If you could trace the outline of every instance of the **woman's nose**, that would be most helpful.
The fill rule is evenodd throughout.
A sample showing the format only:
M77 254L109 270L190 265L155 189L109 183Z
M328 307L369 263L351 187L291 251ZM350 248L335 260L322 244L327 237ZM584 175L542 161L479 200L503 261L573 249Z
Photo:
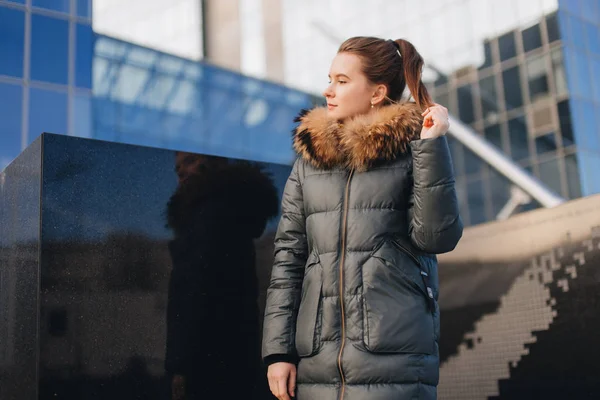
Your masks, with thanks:
M330 97L334 97L334 93L332 89L331 90L331 85L328 85L324 91L323 93L324 97L328 98Z

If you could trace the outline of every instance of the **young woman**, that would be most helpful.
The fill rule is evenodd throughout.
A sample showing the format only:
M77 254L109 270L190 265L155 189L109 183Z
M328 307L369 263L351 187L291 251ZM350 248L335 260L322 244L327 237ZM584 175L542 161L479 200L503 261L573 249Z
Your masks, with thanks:
M267 299L263 340L263 358L269 366L268 376L271 392L280 399L323 400L364 400L435 399L439 368L438 342L439 332L438 284L436 254L451 251L458 243L463 229L456 198L452 164L445 134L449 127L447 109L432 102L421 80L423 59L408 41L356 36L343 43L333 61L329 73L330 84L325 91L328 106L300 113L292 144L299 155L288 180L282 200L282 215L275 241L275 259ZM415 102L401 100L407 86Z

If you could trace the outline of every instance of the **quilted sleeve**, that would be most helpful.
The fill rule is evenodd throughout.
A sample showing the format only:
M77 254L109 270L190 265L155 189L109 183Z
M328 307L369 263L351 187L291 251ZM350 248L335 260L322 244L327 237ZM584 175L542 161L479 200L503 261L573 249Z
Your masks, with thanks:
M292 359L296 358L295 339L295 326L301 295L301 290L305 265L308 255L302 188L299 169L302 162L298 159L295 163L284 190L281 207L282 213L275 238L274 249L274 261L270 283L267 293L263 333L262 354L265 361L274 356Z
M419 249L427 253L440 254L453 250L462 236L463 226L459 213L452 162L447 139L444 135L437 138L411 141L410 145L413 161L412 175L413 181L413 187L409 202L409 232L412 243Z

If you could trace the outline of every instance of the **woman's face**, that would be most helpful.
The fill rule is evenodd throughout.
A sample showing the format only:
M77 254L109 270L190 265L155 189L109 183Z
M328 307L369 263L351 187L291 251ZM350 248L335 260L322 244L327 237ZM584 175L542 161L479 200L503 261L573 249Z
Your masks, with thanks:
M323 93L327 100L328 115L332 118L343 121L347 118L352 117L356 115L368 113L371 107L371 102L375 89L376 85L371 84L361 70L361 60L357 55L343 52L337 54L333 60L331 66L329 73L329 85Z

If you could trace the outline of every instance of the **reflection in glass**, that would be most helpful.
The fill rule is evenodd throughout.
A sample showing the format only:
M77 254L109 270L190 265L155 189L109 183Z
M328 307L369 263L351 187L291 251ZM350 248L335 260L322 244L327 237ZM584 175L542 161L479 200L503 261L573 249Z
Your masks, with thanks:
M25 15L23 11L11 9L4 7L0 7L0 43L0 75L6 75L21 78L23 75L24 46L25 26ZM7 41L5 38L11 38Z
M533 102L540 98L545 98L549 93L549 89L547 77L545 56L539 56L529 57L526 62L526 69L529 91L530 97L530 101Z
M528 141L528 133L526 121L524 117L518 117L508 121L509 138L512 160L519 161L529 158L530 155Z
M539 155L550 152L556 151L557 145L556 138L554 132L552 132L547 134L536 137L535 140L536 153Z
M524 51L526 52L542 47L542 42L540 30L540 25L541 24L537 23L530 27L523 30L522 32L522 36Z
M516 47L514 33L513 31L505 34L499 37L498 41L500 57L500 61L505 61L516 56Z
M459 116L462 122L469 124L475 121L475 118L473 106L473 97L471 87L472 86L468 84L457 88L457 91L459 112Z
M507 70L503 71L503 84L506 107L507 110L510 110L521 107L523 103L520 76L519 70L520 70L519 66L516 66Z
M572 199L576 198L581 197L581 190L579 169L577 156L574 154L566 156L564 159L566 172L566 177L568 189L568 197Z
M32 26L31 35L31 79L36 80L65 85L68 83L68 50L69 42L68 37L69 29L67 20L58 19L36 14L31 14L31 21Z
M539 174L540 180L556 193L560 195L562 194L561 177L561 173L560 158L553 158L553 159L539 163Z

